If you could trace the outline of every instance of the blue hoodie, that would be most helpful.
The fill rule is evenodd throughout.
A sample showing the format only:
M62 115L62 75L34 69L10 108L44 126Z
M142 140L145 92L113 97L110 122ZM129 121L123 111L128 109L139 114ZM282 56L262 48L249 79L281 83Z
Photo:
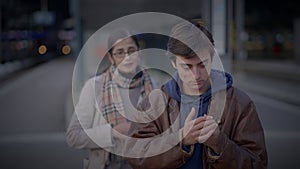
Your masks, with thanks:
M180 106L180 127L183 127L185 120L189 113L192 107L195 107L196 111L196 116L198 117L202 116L207 113L208 107L212 93L222 90L227 89L231 87L233 82L231 75L225 72L226 73L216 70L211 70L211 76L212 84L210 88L203 94L199 96L191 96L181 93L182 86L182 82L179 76L177 71L172 79L165 84L166 90L170 97L176 100ZM188 159L184 165L179 168L183 169L203 169L202 158L202 150L203 144L197 143L194 146L194 152L192 156ZM190 146L187 147L183 146L182 148L187 151L190 151Z

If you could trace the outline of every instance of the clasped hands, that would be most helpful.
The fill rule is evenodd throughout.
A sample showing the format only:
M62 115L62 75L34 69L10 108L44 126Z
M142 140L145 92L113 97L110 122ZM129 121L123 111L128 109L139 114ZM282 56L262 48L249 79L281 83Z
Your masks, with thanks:
M216 139L218 136L220 132L218 125L212 116L206 115L193 119L195 115L195 110L193 107L185 121L184 126L181 130L183 139L182 143L186 146L192 145L196 143L202 143L209 147L213 148L215 152L219 152L218 151L215 147Z

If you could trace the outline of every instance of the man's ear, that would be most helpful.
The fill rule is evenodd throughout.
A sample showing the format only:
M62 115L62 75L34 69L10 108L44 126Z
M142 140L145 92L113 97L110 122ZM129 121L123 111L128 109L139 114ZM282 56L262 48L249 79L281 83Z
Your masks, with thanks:
M173 68L177 69L176 63L176 59L172 60L171 61Z

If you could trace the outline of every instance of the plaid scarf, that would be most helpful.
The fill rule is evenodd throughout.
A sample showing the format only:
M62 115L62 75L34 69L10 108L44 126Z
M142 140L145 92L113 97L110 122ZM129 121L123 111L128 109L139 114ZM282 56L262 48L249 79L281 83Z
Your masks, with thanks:
M141 89L140 96L139 100L140 100L150 93L152 89L152 84L150 78L150 77L146 71L147 70L141 69L141 74L142 72L141 76L137 76L137 78L132 78L134 79L127 78L121 75L117 69L116 70L115 66L111 66L106 72L104 72L105 76L103 88L102 103L102 110L104 118L106 119L108 123L114 126L121 123L126 122L124 107L121 96L119 91L119 87L125 88L129 89L137 87L140 85L144 85Z

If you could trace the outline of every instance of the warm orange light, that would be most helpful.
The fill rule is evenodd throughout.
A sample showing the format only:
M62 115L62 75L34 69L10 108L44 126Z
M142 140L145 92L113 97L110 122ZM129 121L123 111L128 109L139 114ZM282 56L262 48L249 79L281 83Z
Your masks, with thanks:
M71 47L68 45L64 45L62 48L62 53L66 55L70 54L71 50Z
M39 45L38 52L38 53L42 55L46 53L47 51L47 47L45 45L41 45L40 47Z

